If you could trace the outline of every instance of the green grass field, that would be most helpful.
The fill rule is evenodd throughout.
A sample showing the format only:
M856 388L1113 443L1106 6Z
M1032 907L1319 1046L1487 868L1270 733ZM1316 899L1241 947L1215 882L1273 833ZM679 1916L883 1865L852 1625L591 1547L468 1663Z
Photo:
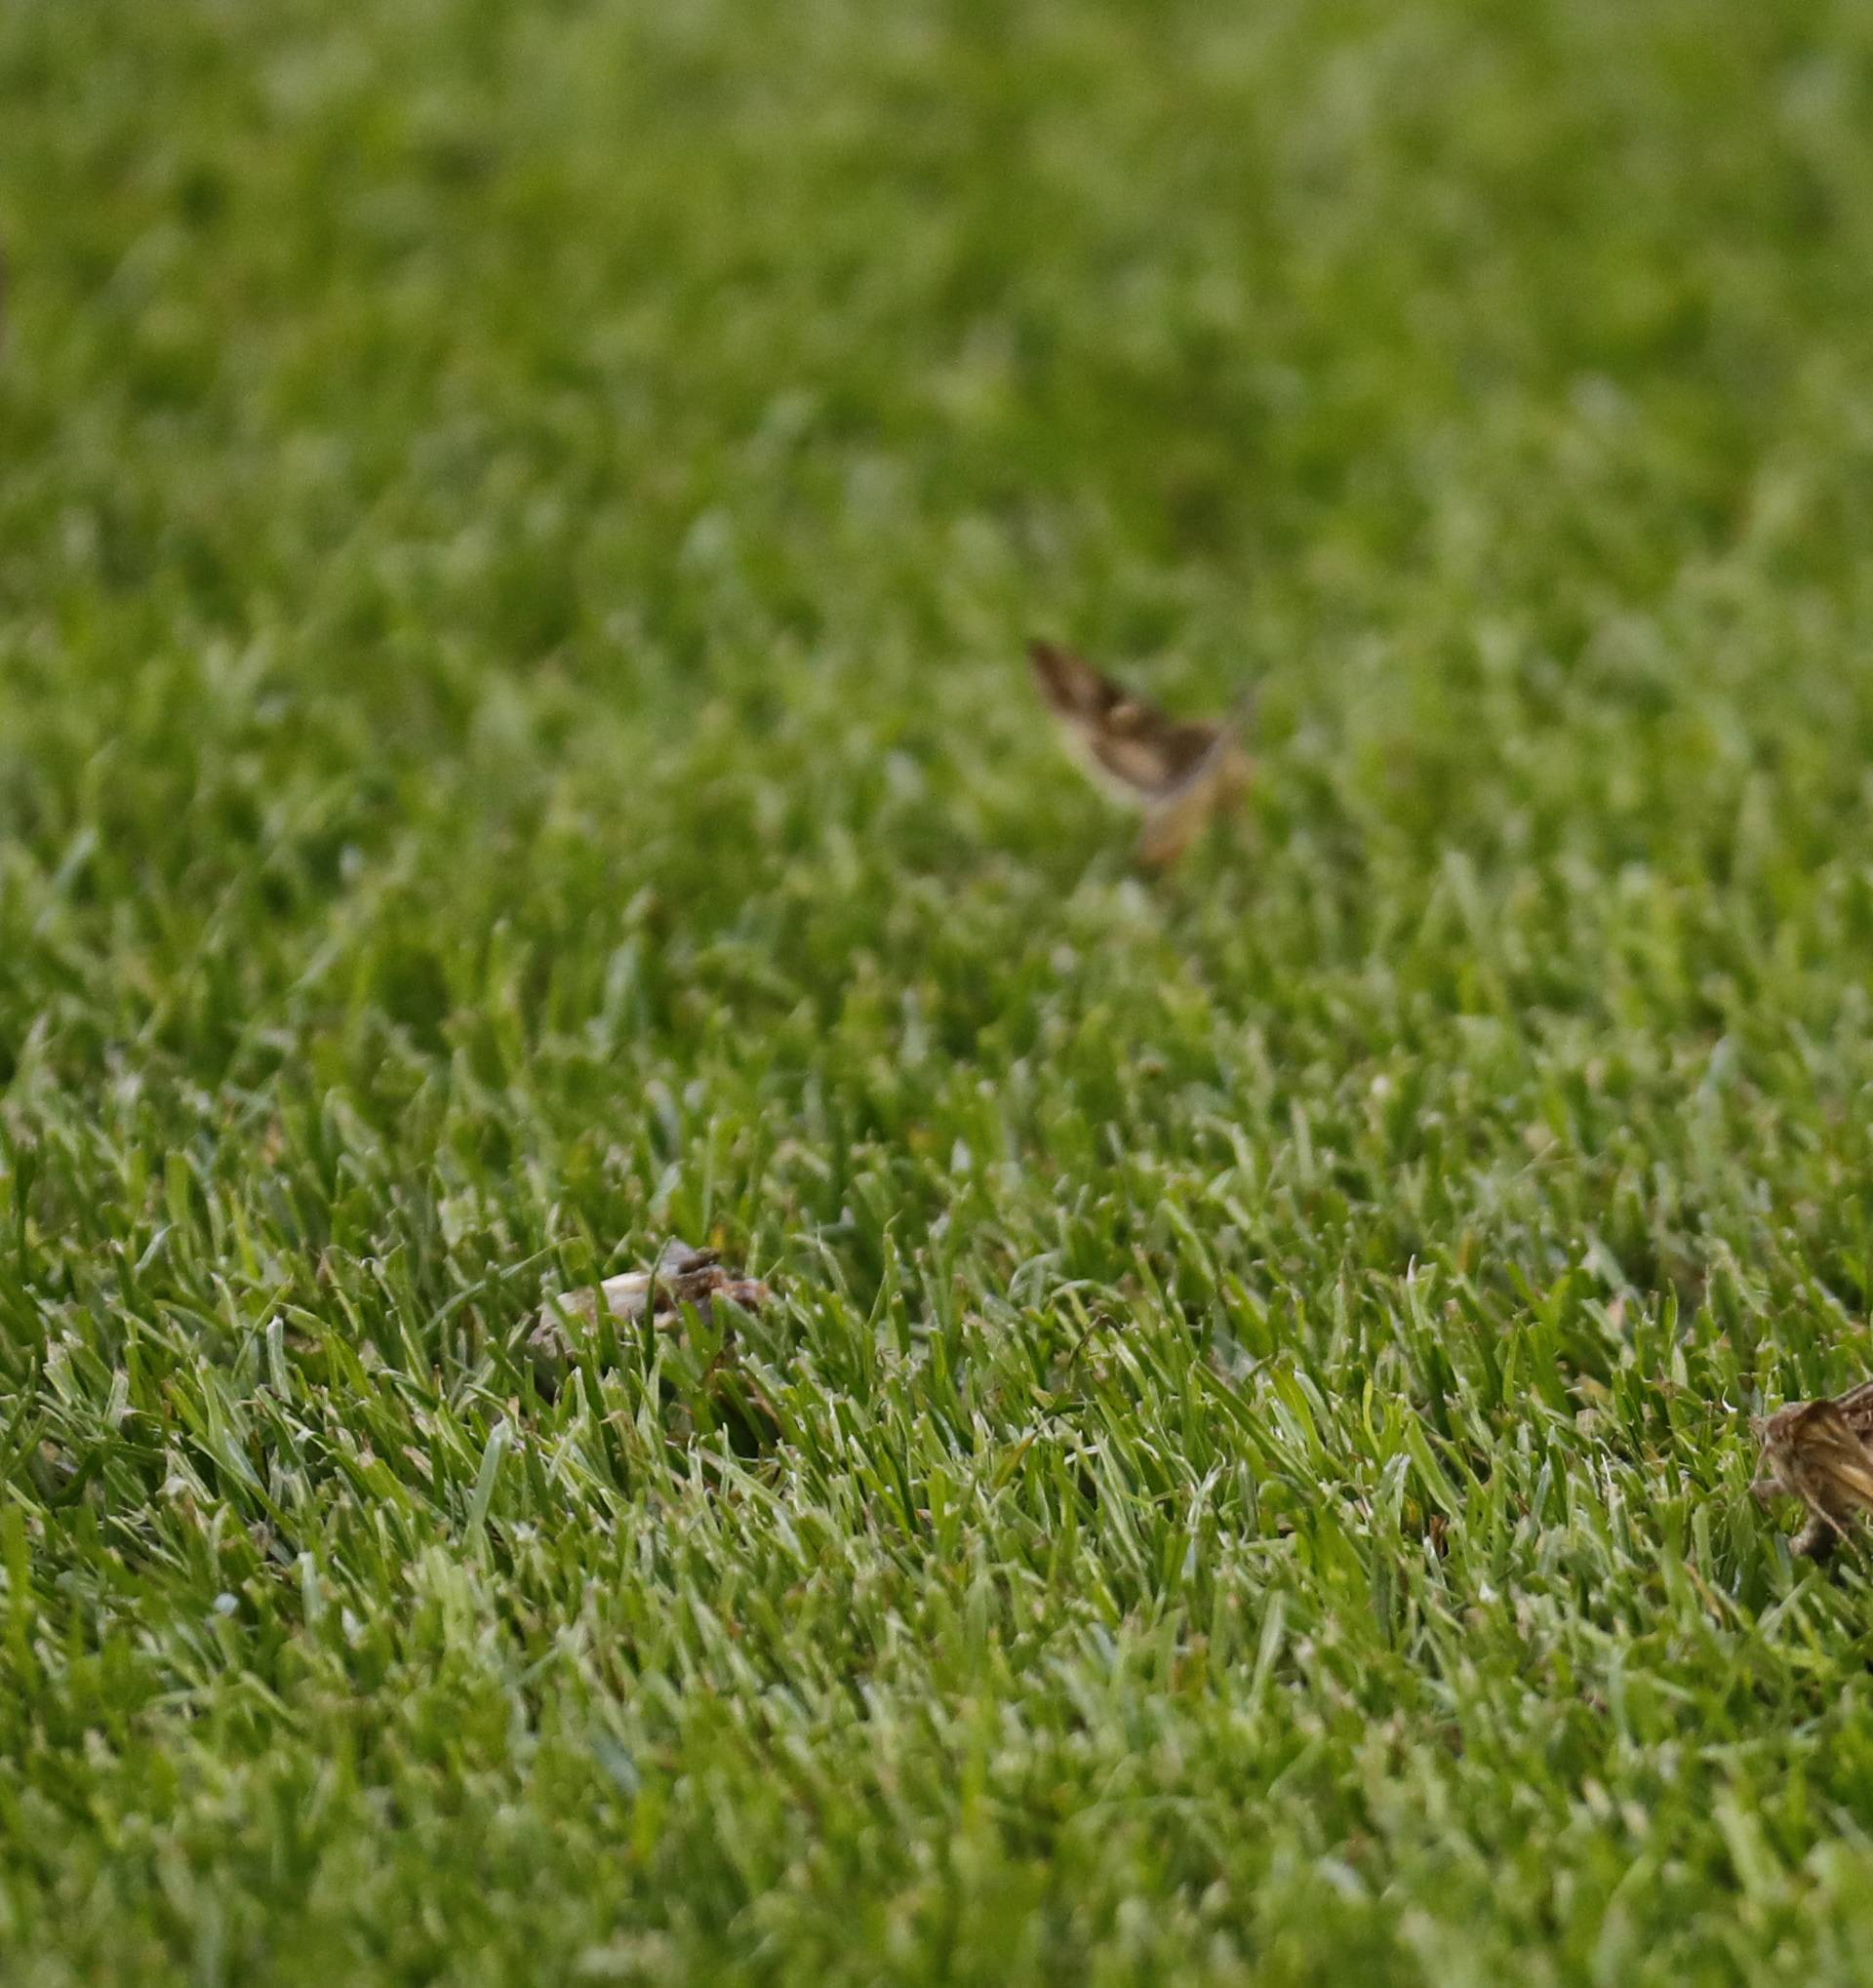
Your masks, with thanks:
M12 0L0 13L0 1976L8 1986L634 1982L1863 1983L1873 1949L1873 1582L1857 1553L1813 1570L1751 1496L1750 1412L1873 1372L1873 11L1679 0ZM1260 773L1247 810L1164 881L1132 870L1129 829L1059 758L1019 659L1029 633L1067 637L1182 713L1261 686ZM783 1293L710 1376L708 1332L605 1335L548 1399L524 1343L543 1295L644 1261L671 1233L717 1245Z

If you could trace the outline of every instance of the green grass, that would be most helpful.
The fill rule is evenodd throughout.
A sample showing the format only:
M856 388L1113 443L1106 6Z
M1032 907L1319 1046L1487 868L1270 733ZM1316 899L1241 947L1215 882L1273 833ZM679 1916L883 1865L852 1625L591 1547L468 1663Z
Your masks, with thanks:
M0 12L0 223L11 266L0 417L0 1968L8 1983L989 1982L1857 1982L1873 1941L1873 1586L1858 1557L1812 1571L1750 1497L1749 1411L1873 1372L1873 14L1698 0L15 0ZM1260 684L1264 763L1246 816L1162 884L1127 872L1128 830L1059 762L1018 661L1030 631L1064 634L1186 712ZM524 1351L541 1294L642 1260L671 1232L717 1243L783 1290L736 1370L774 1409L753 1448L683 1347L605 1346L548 1402Z

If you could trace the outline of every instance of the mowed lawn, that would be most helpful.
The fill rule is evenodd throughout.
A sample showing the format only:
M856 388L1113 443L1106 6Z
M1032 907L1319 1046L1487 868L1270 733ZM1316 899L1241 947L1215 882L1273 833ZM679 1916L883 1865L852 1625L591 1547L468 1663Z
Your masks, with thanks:
M1865 1981L1873 1945L1873 1583L1857 1551L1814 1570L1751 1495L1751 1413L1873 1372L1873 14L1673 0L10 0L0 21L0 1973L10 1988L145 1983L1631 1983ZM1020 658L1030 633L1064 637L1183 715L1260 686L1258 780L1243 813L1162 880L1056 749ZM526 1352L541 1298L645 1262L672 1235L718 1248L779 1293L758 1318L599 1335L554 1391Z

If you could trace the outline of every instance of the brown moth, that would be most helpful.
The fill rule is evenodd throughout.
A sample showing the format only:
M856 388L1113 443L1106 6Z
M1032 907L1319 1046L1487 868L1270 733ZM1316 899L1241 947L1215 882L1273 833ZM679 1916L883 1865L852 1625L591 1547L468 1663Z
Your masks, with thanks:
M1143 812L1145 819L1136 850L1140 860L1154 866L1168 865L1182 855L1214 814L1233 806L1247 785L1251 766L1240 737L1249 713L1247 701L1221 722L1178 721L1133 695L1075 655L1048 641L1031 641L1028 653L1036 682L1070 752L1094 780L1114 797Z
M1810 1517L1791 1544L1794 1554L1816 1559L1826 1558L1857 1513L1873 1510L1873 1380L1836 1397L1788 1405L1769 1416L1752 1418L1752 1429L1762 1443L1760 1473L1751 1490L1764 1500L1778 1494L1800 1498Z

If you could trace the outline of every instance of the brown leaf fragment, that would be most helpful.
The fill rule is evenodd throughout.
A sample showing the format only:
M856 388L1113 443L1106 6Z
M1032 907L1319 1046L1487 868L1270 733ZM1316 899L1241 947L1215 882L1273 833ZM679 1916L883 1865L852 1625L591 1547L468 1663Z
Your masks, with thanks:
M1819 1560L1827 1557L1860 1512L1873 1511L1873 1380L1836 1397L1787 1405L1767 1417L1754 1418L1751 1425L1762 1446L1759 1474L1751 1489L1761 1500L1780 1495L1800 1498L1810 1517L1790 1544L1795 1555Z

